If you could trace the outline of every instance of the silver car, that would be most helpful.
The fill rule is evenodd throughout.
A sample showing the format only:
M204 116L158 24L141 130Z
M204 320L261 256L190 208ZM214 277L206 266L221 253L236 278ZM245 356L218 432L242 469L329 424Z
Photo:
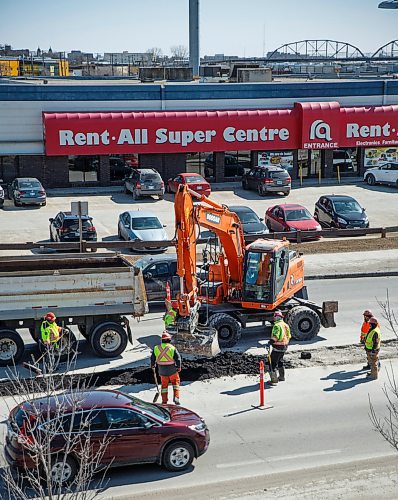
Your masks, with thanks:
M11 183L10 188L10 194L13 200L15 206L30 205L39 205L46 206L46 193L42 185L38 179L34 178L29 178L17 178Z
M132 170L130 176L125 179L125 192L127 193L131 192L134 200L138 199L142 196L148 196L157 195L159 199L163 199L165 190L164 183L159 173L154 168L138 168Z
M168 247L160 247L152 245L151 242L162 241L167 241L168 237L164 228L167 227L162 224L156 215L149 211L126 211L119 216L118 227L118 237L123 240L130 241L139 241L148 242L148 245L143 248L136 250L145 252L152 251L165 251Z

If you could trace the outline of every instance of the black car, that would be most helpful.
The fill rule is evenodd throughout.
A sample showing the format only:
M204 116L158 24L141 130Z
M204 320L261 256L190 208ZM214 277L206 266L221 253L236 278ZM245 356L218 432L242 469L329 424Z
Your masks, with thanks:
M49 218L50 226L49 225L50 236L50 240L54 242L79 241L80 237L79 232L79 217L76 215L72 215L71 212L59 212L55 218ZM82 219L82 239L88 241L97 241L97 233L92 221L92 217L83 214Z
M147 296L148 302L153 302L164 301L166 297L166 285L169 281L171 290L171 296L173 297L179 288L179 278L176 273L177 271L177 259L175 254L167 254L160 256L148 256L141 258L134 263L135 266L142 270Z
M344 195L330 195L326 196L321 196L315 205L314 217L323 227L330 228L348 229L349 228L365 228L369 227L369 221L365 211L354 198Z
M281 192L285 197L291 192L291 178L288 172L284 168L269 166L261 167L257 166L249 171L250 172L244 174L242 178L242 188L246 190L249 189L257 191L260 196L264 196L270 192L275 193Z
M259 235L270 232L266 226L263 222L262 218L260 219L256 213L250 208L246 206L241 206L229 206L229 210L237 214L242 224L242 228L244 235Z

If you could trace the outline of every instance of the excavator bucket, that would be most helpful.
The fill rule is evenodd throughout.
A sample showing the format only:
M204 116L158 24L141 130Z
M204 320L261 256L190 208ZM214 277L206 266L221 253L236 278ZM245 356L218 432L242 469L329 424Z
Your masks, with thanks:
M193 333L184 330L176 329L175 332L168 330L172 335L172 344L182 353L190 354L205 357L214 357L221 351L218 342L218 337L216 329L209 327L205 327L197 326Z

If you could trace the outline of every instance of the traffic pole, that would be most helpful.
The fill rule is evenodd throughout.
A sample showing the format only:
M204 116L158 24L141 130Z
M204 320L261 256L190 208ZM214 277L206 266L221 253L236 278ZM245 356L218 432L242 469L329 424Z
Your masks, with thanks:
M261 359L260 364L260 407L264 407L265 402L264 399L264 375L264 363Z

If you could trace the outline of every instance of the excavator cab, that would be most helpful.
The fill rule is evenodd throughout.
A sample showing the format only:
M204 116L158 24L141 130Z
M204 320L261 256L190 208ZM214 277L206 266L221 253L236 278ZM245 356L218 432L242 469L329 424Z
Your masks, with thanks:
M266 304L274 304L277 300L283 290L288 275L290 254L287 245L276 244L271 240L258 240L248 247L245 254L242 296L243 302L258 302Z

